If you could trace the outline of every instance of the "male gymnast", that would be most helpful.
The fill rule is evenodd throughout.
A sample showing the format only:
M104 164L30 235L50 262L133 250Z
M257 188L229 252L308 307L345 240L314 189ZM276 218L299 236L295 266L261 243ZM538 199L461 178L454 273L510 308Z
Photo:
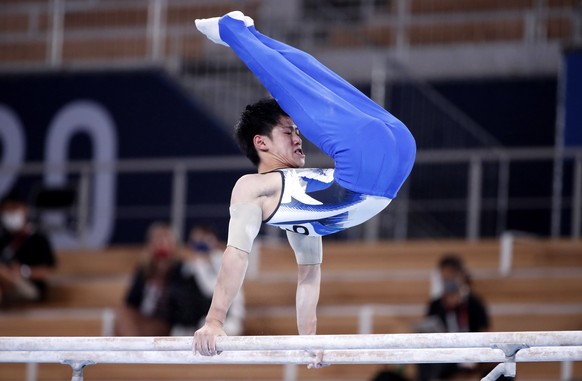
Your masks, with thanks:
M229 46L267 88L274 99L264 99L246 107L235 129L235 135L242 150L257 167L259 173L242 176L232 189L228 239L212 301L205 323L194 335L194 351L204 355L216 355L216 337L224 335L223 325L230 304L242 286L252 245L263 222L284 228L298 264L298 280L296 296L296 313L298 334L316 334L316 308L319 298L322 255L322 236L340 231L364 222L383 210L393 199L412 169L416 149L413 137L404 124L343 79L306 53L261 34L255 29L253 20L237 10L222 17L196 20L196 28L214 42ZM305 157L299 132L334 160L336 169L303 169ZM320 351L310 367L324 367Z

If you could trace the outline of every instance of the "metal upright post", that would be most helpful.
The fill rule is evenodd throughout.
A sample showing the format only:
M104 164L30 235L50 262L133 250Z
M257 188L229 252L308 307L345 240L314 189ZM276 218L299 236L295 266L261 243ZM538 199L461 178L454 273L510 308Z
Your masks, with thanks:
M467 213L467 239L471 241L477 240L479 237L481 210L481 199L482 177L482 162L480 157L472 157L469 168L468 198Z
M62 62L63 31L64 25L65 0L53 0L52 3L51 33L49 35L49 43L50 49L48 49L49 56L48 58L50 66L54 68L59 67Z
M573 199L572 204L572 231L571 233L572 239L578 239L581 237L582 203L582 154L578 154L575 160L573 180L573 191L572 195Z
M507 218L509 202L509 190L510 168L510 163L508 158L504 155L499 162L498 184L497 205L497 234L500 234L506 230L507 224Z
M157 62L161 60L164 54L166 30L164 20L166 4L166 0L150 0L148 11L148 34L150 38L150 58L153 62Z
M76 228L79 245L81 247L88 247L88 226L90 205L89 207L90 199L90 184L91 170L89 166L84 166L80 172L79 183L77 190L78 195L77 206L77 224Z
M83 381L83 372L84 368L88 365L93 365L96 363L92 361L85 361L69 360L65 360L61 362L70 366L72 367L73 373L71 381Z
M175 169L173 179L172 215L171 216L172 225L177 235L177 239L181 241L184 228L187 204L187 172L184 165L178 165Z
M565 115L566 77L565 73L567 65L562 64L562 72L558 77L557 105L556 116L555 141L554 164L553 173L552 196L551 223L551 236L556 239L561 233L562 201L563 178L564 154Z

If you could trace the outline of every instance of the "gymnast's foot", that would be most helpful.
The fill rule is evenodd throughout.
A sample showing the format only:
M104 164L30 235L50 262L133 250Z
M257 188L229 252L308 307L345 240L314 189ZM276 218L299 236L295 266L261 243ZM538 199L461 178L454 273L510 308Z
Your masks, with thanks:
M202 33L209 39L215 43L230 46L222 40L220 36L219 29L219 22L222 17L214 17L213 18L203 19L196 19L195 22L196 28ZM232 11L227 14L223 17L229 17L238 20L243 21L247 27L254 26L254 21L251 17L245 16L241 11Z

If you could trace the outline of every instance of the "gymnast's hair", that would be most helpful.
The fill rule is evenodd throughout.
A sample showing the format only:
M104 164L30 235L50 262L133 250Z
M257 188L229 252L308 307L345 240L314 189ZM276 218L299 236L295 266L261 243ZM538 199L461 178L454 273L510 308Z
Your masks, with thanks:
M255 135L263 135L271 137L272 130L279 121L281 117L287 117L288 115L273 98L264 98L253 104L247 105L234 129L234 135L242 152L248 157L255 166L258 166L260 160L257 152L254 146L253 139Z

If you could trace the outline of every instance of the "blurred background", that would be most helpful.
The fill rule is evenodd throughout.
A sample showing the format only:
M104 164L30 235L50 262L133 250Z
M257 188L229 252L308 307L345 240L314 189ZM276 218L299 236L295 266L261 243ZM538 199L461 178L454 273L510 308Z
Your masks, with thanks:
M321 295L331 319L345 313L358 324L322 323L323 333L406 332L425 310L421 305L429 296L429 275L442 253L457 252L473 270L477 288L492 304L492 330L549 330L582 328L582 245L579 241L582 229L582 0L0 0L0 196L16 189L26 197L32 218L48 235L60 261L54 286L57 291L42 314L46 319L24 327L48 327L64 316L70 327L87 319L104 334L110 333L111 307L123 294L126 277L139 255L149 224L167 220L182 243L194 224L212 224L221 240L226 238L230 192L238 177L254 169L237 149L230 132L244 106L269 94L228 48L213 44L194 29L193 19L218 16L237 9L252 17L259 31L309 52L403 121L411 130L418 144L418 156L412 174L391 206L366 224L326 238L331 274L325 281L333 284L335 295ZM264 227L246 288L248 313L246 334L293 334L293 316L277 292L293 295L292 256L282 241L283 231ZM579 365L554 364L554 368L535 368L522 379L573 379L582 377ZM373 372L367 368L362 373L322 370L325 379L370 379ZM308 166L333 165L314 147L307 146ZM2 317L18 325L0 334L13 336L23 322L21 313ZM383 315L384 326L373 328L361 316ZM90 335L92 331L58 329L47 335ZM7 379L24 379L22 368L6 368ZM113 370L88 379L125 379ZM290 284L266 291L265 284L286 281ZM62 374L49 367L40 377ZM524 326L523 316L541 316ZM314 372L294 376L317 379ZM285 319L282 329L272 322Z
M31 203L42 188L68 187L75 191L75 211L71 213L76 229L57 238L59 245L98 247L114 242L136 242L151 219L170 219L182 236L191 221L205 219L224 227L230 188L240 174L251 170L231 141L231 129L243 107L267 93L229 49L212 44L193 28L193 19L220 15L237 8L253 16L260 31L310 52L404 121L415 135L419 150L417 165L398 201L371 224L343 233L351 238L467 238L494 237L506 230L521 230L545 236L580 236L580 156L575 147L580 145L579 86L579 48L582 37L579 0L375 0L231 1L213 0L99 1L93 0L1 1L0 92L3 144L1 194L17 185L30 194ZM311 149L309 166L327 163Z

